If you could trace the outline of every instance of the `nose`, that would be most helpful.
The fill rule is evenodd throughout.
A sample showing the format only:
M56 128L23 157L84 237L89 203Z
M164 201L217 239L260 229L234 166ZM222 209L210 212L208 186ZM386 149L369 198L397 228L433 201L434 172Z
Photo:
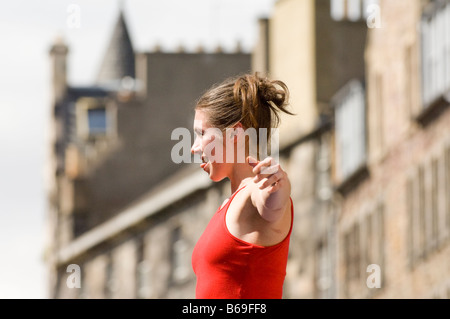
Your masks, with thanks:
M193 145L192 144L191 150L191 154L202 153L201 146L198 138L196 138Z

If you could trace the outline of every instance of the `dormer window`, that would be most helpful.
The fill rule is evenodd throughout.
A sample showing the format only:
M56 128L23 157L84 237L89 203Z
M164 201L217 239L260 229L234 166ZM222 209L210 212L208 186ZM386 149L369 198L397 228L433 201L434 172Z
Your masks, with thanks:
M89 140L107 137L115 132L115 114L111 105L108 106L105 99L91 98L86 97L78 100L77 103L77 132L79 137L85 140Z
M106 107L101 106L101 107L94 108L90 109L87 110L88 124L88 133L90 136L99 134L103 134L103 135L107 133L107 120Z

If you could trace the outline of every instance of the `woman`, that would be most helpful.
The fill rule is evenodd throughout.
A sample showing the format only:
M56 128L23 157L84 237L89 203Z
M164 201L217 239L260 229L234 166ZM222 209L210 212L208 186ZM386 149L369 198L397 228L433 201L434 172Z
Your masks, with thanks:
M243 134L250 129L267 133L267 139L271 138L271 128L277 126L279 122L278 111L291 114L286 108L288 100L288 89L283 82L261 78L256 74L241 76L229 79L205 93L198 101L195 111L194 130L197 136L190 152L202 157L203 162L201 166L213 181L217 182L226 178L230 180L232 195L216 212L195 247L192 257L192 264L197 277L196 298L203 299L275 299L282 298L282 290L285 277L290 236L293 222L293 206L290 198L291 184L285 171L269 157L264 159L259 158L265 136L258 134L256 138L257 152L253 154L251 134ZM245 152L245 160L239 160L237 156Z

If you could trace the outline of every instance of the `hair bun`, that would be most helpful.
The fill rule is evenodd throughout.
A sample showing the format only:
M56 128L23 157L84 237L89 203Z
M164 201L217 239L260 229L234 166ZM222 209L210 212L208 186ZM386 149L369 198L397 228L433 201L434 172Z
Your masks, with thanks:
M259 93L261 102L264 103L272 102L278 107L282 107L287 104L288 94L288 89L284 83L278 83L278 81L271 81L266 78L259 78ZM279 86L280 88L276 87Z
M248 74L238 77L234 85L234 98L236 103L242 107L242 119L248 119L248 124L252 127L259 127L263 118L270 118L271 126L278 126L279 122L279 111L292 115L294 115L286 109L289 97L289 92L286 84L281 81L271 80L265 77L260 77L258 73L252 75Z

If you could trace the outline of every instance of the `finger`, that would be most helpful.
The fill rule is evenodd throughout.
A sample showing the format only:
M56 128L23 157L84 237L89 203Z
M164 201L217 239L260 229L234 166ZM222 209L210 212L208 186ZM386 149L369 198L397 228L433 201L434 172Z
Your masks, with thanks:
M273 174L264 174L261 172L259 172L254 178L254 182L257 183L258 183L262 180L266 178L268 178ZM260 169L263 170L268 168L264 167Z
M270 194L274 193L279 190L281 186L279 182L276 183L269 187L267 191L268 191L269 195Z
M255 174L260 174L263 167L270 166L272 161L273 160L269 157L260 162L254 167L253 172Z
M279 172L283 172L283 171L278 163L276 165L268 167L262 167L261 172L254 177L254 182L257 183L262 180L262 179L267 178Z
M283 171L278 163L276 165L269 167L264 167L261 172L261 173L256 175L254 178L254 182L257 183L265 178L269 178L272 175L279 173L283 173Z
M275 164L275 165L267 167L262 167L260 173L261 174L266 175L270 175L275 174L280 171L281 171L281 168L279 164Z
M266 187L272 186L276 183L279 183L283 177L283 174L280 172L277 173L273 175L272 175L263 182L259 187L261 189L268 188Z
M247 159L247 163L254 168L255 167L256 167L259 162L258 161L258 160L251 156L248 156Z

